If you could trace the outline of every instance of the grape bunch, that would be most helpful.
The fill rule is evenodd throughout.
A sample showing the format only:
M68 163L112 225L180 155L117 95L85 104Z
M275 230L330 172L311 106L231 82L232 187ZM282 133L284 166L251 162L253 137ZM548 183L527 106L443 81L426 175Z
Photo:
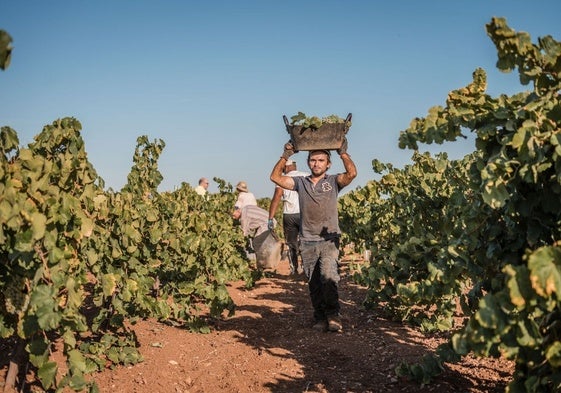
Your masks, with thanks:
M323 125L324 124L331 124L344 123L348 120L346 120L336 115L333 114L322 118ZM349 120L349 127L351 125Z
M309 117L302 112L298 112L298 114L291 117L292 125L298 125L304 128L309 128L316 129L320 128L324 124L331 124L344 123L348 121L334 114L321 118L317 116L313 116ZM350 121L349 126L350 128Z
M8 281L5 285L2 292L6 312L12 314L20 314L26 311L29 304L29 292L28 288L29 286L28 279L24 277L15 277Z

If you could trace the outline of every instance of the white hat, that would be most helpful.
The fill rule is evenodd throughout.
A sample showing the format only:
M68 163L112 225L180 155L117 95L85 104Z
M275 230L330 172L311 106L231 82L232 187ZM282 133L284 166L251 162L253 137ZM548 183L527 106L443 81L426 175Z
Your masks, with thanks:
M236 185L236 189L239 191L244 192L248 192L248 190L247 185L245 181L241 181Z

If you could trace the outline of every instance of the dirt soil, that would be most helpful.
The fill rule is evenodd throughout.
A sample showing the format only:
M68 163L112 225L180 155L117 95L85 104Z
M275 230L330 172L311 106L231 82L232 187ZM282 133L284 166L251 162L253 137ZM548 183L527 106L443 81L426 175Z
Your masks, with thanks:
M101 392L144 393L207 393L226 392L230 393L261 392L293 393L306 392L329 393L406 392L471 392L476 393L503 392L513 373L513 365L510 361L467 357L460 364L447 365L442 375L426 387L396 376L395 369L401 361L414 362L432 351L444 340L436 336L425 336L413 328L383 318L375 311L365 310L361 305L367 290L351 282L349 275L349 263L343 261L340 295L344 328L341 333L319 332L312 330L312 311L304 276L289 276L287 261L282 261L275 272L270 272L251 289L245 289L243 282L230 284L229 291L237 307L235 316L217 321L210 334L199 334L151 320L142 321L134 326L144 361L134 366L109 369L93 376ZM2 387L7 369L5 359L0 359L0 387ZM40 392L36 384L30 383L24 391Z

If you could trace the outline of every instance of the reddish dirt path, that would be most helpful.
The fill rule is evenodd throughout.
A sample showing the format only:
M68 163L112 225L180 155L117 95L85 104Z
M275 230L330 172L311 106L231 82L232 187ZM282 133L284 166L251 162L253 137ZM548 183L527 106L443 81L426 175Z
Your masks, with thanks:
M512 364L504 360L466 358L461 364L449 366L439 378L427 387L395 377L394 369L402 361L414 362L433 350L442 340L435 337L427 337L408 327L379 317L374 311L366 311L360 306L365 294L365 289L351 283L345 273L347 265L343 264L343 277L340 291L344 329L343 333L321 333L311 329L311 309L306 284L301 277L295 279L289 276L287 263L283 260L277 271L260 280L254 288L246 290L242 282L233 283L228 290L237 306L236 316L218 321L210 334L198 334L150 320L139 322L135 327L144 361L134 366L108 370L93 376L102 392L143 393L161 393L275 392L282 393L315 392L321 393L414 392L471 392L476 393L503 392L512 374ZM4 361L0 370L0 387L5 375L6 367ZM27 391L41 392L33 384Z

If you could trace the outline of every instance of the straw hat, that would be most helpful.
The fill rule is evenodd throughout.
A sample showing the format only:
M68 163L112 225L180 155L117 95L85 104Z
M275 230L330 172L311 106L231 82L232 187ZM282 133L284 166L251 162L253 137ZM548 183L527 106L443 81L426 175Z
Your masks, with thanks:
M248 192L248 190L246 182L242 181L241 181L236 185L236 189L241 192Z

